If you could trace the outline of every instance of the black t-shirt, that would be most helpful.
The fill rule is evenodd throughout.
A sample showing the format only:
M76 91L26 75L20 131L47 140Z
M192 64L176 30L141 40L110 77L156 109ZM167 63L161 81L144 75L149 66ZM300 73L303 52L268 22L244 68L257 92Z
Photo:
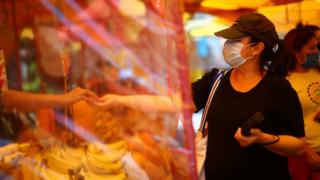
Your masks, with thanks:
M249 91L244 93L234 90L230 83L230 76L231 70L223 77L213 98L207 114L208 128L209 129L208 136L207 157L205 166L207 179L268 179L272 180L283 179L291 179L287 169L287 157L281 156L274 153L260 145L252 145L248 147L241 147L234 137L235 133L240 126L255 113L259 111L263 112L266 119L262 125L261 130L267 133L281 135L285 134L300 137L304 137L304 128L302 111L301 106L296 93L287 80L279 76L269 73L253 88ZM199 80L192 84L194 102L198 110L204 108L211 88L212 83L218 70L214 68L211 72L205 75Z

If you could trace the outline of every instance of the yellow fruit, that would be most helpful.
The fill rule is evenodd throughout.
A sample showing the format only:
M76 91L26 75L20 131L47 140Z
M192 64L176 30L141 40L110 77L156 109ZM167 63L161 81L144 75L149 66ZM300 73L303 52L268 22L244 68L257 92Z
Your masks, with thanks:
M67 174L69 169L76 169L81 165L80 163L73 160L68 160L54 154L50 153L51 154L47 154L45 157L47 160L47 164L49 168L54 170L62 174Z
M113 150L117 150L122 148L126 146L126 141L122 140L121 141L117 141L117 142L110 144L105 145L108 146L106 147Z
M110 174L104 175L98 174L100 175L90 172L89 170L86 174L85 178L91 180L123 180L127 179L127 177L125 173L115 174Z
M15 143L12 143L1 147L0 150L0 154L1 156L5 156L15 152L18 151L19 147L19 144Z
M43 178L45 179L54 180L69 180L69 175L67 174L62 174L58 172L56 172L50 169L46 168L45 170L44 168L42 172L44 176Z
M113 151L101 153L89 153L88 156L94 158L98 161L100 161L106 163L111 163L119 161L126 152L126 151L127 150L123 149L118 151Z
M28 150L30 148L30 144L28 143L21 143L23 144L19 144L19 150L24 152Z
M126 143L127 145L126 141L122 140L120 141L118 141L111 144L104 144L97 142L96 142L89 144L88 149L89 147L89 151L95 153L99 152L103 152L118 151L118 150L126 148Z
M98 173L108 173L121 172L122 170L122 164L119 162L108 163L101 161L98 160L92 157L88 156L87 159L87 165L88 169L89 169Z

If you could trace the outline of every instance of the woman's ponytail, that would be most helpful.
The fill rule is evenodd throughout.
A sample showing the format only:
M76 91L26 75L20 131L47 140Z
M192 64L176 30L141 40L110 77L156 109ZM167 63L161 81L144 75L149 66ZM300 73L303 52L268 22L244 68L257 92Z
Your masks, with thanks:
M289 49L284 41L280 39L278 39L276 43L273 47L271 47L267 45L262 55L261 68L263 68L275 74L279 75L283 77L288 75L288 70L292 68L293 65L294 67L295 58L294 54Z

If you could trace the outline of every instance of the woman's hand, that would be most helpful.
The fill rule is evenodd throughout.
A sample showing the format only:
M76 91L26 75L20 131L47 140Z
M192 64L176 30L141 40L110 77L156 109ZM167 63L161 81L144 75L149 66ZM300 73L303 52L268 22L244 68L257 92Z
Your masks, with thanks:
M151 95L123 95L111 94L107 94L100 98L99 97L99 102L95 104L95 106L103 110L109 109L113 107L123 107L137 110L142 111L148 113L156 113L160 112L165 113L176 113L178 108L181 106L177 99L177 101L173 102L174 97L167 96Z
M297 155L301 155L305 150L305 142L302 140L296 137L289 135L274 135L262 132L261 130L257 129L251 129L250 132L250 136L245 136L241 134L241 128L238 128L238 129L234 136L235 138L239 143L242 147L246 147L250 145L255 144L261 145L266 148L275 153L282 156Z
M262 132L260 129L254 128L250 130L250 136L246 136L242 135L241 130L241 128L238 128L238 129L234 136L235 138L239 143L242 147L246 147L253 144L258 144L263 145L272 144L278 141L279 140L277 136Z
M80 100L84 100L85 101L89 104L94 104L99 100L98 96L94 93L92 91L80 88L76 88L67 93L65 94L64 94L62 98L65 105L70 105Z
M263 133L258 129L251 129L250 132L250 136L246 136L242 135L241 130L241 128L238 128L238 129L234 136L235 138L239 143L242 147L246 147L257 142L259 138L259 136Z
M125 96L118 95L112 94L107 94L99 98L97 102L93 104L96 107L104 110L112 108L113 107L126 105L124 104Z

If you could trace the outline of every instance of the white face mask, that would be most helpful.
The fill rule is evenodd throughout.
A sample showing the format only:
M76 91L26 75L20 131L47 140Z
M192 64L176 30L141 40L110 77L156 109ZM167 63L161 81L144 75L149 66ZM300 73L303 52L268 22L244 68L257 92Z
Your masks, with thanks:
M252 56L245 58L242 57L240 52L244 46L242 43L238 42L226 41L223 48L223 55L226 63L230 65L232 68L236 68L245 63L247 59L251 58ZM251 45L250 43L249 45L245 45L247 46ZM252 44L254 44L253 42Z

